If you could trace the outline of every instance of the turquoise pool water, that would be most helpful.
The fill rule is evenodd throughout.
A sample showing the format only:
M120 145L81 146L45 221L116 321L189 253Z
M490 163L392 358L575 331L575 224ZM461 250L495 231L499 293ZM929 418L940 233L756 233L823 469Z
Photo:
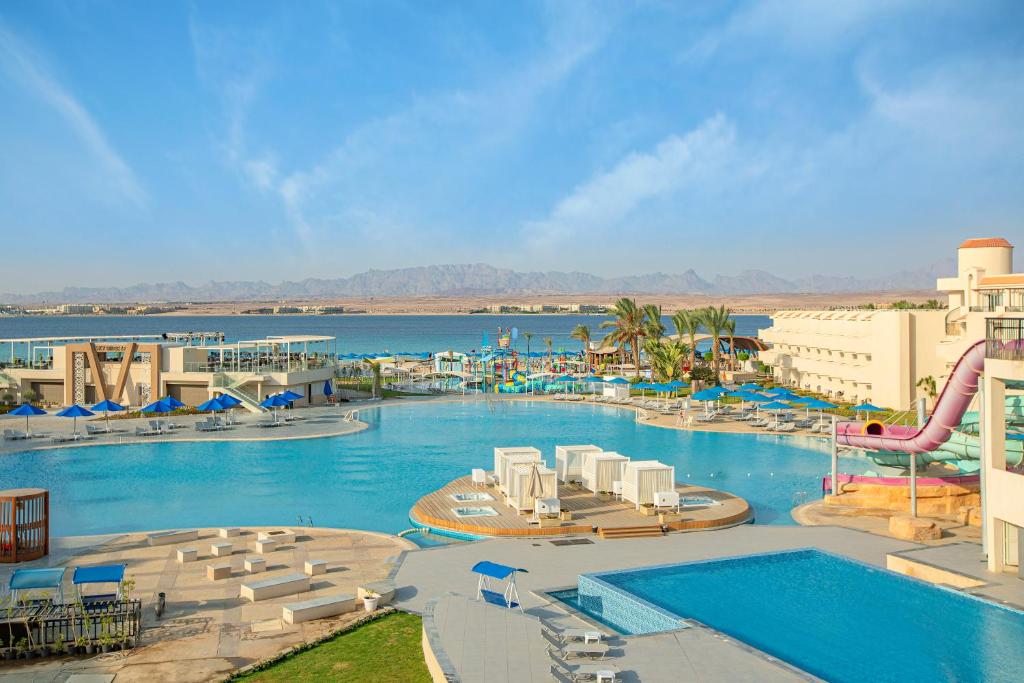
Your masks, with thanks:
M592 443L639 458L655 458L676 465L677 479L724 489L746 498L754 506L758 524L789 524L794 499L819 497L821 476L829 469L828 456L816 442L768 435L737 435L677 431L635 424L631 413L604 406L562 405L537 401L467 401L390 406L359 413L371 429L341 437L291 441L158 443L43 450L0 456L1 487L39 486L51 490L52 531L57 535L90 534L187 526L296 524L299 515L317 525L396 532L409 527L408 512L418 498L476 467L492 467L494 446L535 445L552 463L555 444ZM870 464L860 459L843 459L842 471L862 474Z
M995 683L1019 681L1024 670L1024 612L1003 607L884 570L815 550L796 551L581 576L578 596L561 593L554 595L613 626L645 620L663 625L663 610L683 618L692 618L815 675L837 683L868 681ZM633 602L617 599L620 592L643 599L657 608L646 614Z

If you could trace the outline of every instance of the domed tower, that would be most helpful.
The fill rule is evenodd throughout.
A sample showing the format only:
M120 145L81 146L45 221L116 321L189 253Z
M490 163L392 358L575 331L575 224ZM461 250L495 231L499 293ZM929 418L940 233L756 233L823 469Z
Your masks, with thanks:
M1003 238L992 238L974 238L965 240L958 248L958 259L957 276L953 278L943 278L938 281L938 289L949 295L949 309L961 307L974 307L982 305L977 287L982 278L1012 274L1013 252L1013 245Z

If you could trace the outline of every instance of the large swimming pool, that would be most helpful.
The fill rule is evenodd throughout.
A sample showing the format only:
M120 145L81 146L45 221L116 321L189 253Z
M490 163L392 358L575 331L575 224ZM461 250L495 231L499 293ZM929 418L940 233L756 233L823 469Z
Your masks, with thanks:
M1024 639L1024 613L831 554L807 549L795 551L580 576L578 595L555 595L625 633L641 633L678 628L678 617L694 619L824 679L837 682L894 681L931 683L939 681L1007 683L1023 680L1024 660L1020 646Z
M30 451L0 457L0 488L36 486L51 490L52 532L58 536L193 526L296 524L300 515L317 525L395 532L410 526L407 514L418 498L476 467L491 467L494 446L536 445L552 462L555 444L591 443L638 458L655 458L676 466L677 479L730 491L747 499L754 506L757 524L789 524L793 503L820 496L820 480L831 466L820 442L767 435L742 435L678 431L636 424L631 413L604 406L564 405L539 401L486 401L477 400L388 406L360 412L371 428L359 433L335 438L283 441L154 443ZM861 474L871 465L864 459L843 459L842 471Z

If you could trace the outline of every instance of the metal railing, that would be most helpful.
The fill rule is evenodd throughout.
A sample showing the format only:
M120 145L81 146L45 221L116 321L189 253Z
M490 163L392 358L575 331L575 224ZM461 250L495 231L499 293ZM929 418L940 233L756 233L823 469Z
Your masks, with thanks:
M986 358L1006 360L1024 360L1024 318L988 318L986 322Z

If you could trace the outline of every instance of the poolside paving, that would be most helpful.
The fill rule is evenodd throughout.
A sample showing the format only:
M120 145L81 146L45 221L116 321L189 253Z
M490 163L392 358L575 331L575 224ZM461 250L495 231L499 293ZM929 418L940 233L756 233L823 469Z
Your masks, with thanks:
M291 646L315 638L358 617L360 612L294 625L282 623L282 604L339 594L355 595L358 585L386 579L401 552L416 546L396 537L380 533L313 528L295 528L297 540L266 556L267 572L252 577L242 570L244 557L253 555L253 545L260 527L243 528L242 535L232 539L237 549L229 558L214 558L216 562L229 561L232 567L231 578L215 581L206 579L206 565L212 561L209 545L223 541L214 529L200 530L200 540L151 548L142 534L58 540L50 557L20 566L56 566L121 562L127 563L126 577L135 578L134 596L143 600L143 630L140 646L126 654L118 652L84 658L44 659L14 667L0 666L0 680L64 680L71 674L116 674L116 681L213 681L240 667L269 657ZM252 603L239 597L242 582L301 572L305 559L327 559L328 573L313 578L310 592ZM175 559L178 547L198 547L200 560L179 565ZM154 609L158 591L167 594L167 611L158 621ZM0 581L4 586L14 567L0 565ZM65 587L65 596L74 595L70 586Z
M450 593L471 597L476 595L476 576L469 571L476 562L485 559L528 569L517 577L520 599L528 615L542 616L564 627L592 626L546 596L544 591L575 586L578 574L800 548L813 547L884 567L888 553L922 547L916 544L842 528L745 525L728 529L651 538L601 540L579 545L557 546L544 539L495 539L407 553L395 576L397 607L422 614L430 601ZM726 636L702 627L669 633L621 637L622 645L613 661L624 673L623 681L782 681L805 680L811 677ZM449 616L440 629L451 628L463 640L459 647L470 652L487 645L480 630L466 627Z

